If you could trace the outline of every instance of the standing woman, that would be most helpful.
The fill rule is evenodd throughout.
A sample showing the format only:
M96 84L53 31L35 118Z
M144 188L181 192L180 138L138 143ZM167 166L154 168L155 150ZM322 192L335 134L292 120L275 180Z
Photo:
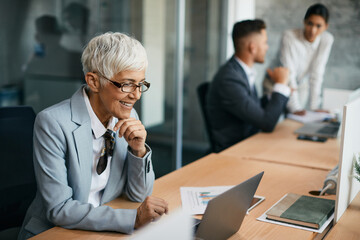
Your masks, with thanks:
M326 31L328 27L329 13L328 9L323 4L314 4L308 8L304 18L304 28L300 29L294 29L285 31L283 35L280 50L280 59L281 65L289 69L289 85L292 89L292 93L287 104L287 110L292 113L299 115L304 115L307 110L319 110L321 106L321 91L325 69L330 53L333 42L333 35ZM265 82L264 87L268 85Z

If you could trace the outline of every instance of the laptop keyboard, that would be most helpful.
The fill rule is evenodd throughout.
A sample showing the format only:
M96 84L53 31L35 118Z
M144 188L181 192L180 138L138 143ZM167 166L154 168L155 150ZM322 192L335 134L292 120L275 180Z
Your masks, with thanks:
M338 129L339 128L333 127L325 126L321 128L317 131L317 133L324 134L333 134L337 133Z

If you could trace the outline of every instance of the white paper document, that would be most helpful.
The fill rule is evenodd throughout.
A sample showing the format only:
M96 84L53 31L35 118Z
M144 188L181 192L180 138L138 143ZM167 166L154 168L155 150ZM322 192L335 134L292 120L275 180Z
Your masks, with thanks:
M302 116L301 116L294 114L290 114L292 113L287 114L287 118L303 123L313 122L317 122L322 121L326 119L332 118L335 116L332 114L327 113L323 112L307 111L306 110L306 114Z
M234 186L214 186L210 187L180 187L181 198L182 202L182 208L186 213L191 214L204 214L207 204L211 199L233 187Z
M267 219L266 216L266 212L259 217L258 216L257 220L270 223L276 224L284 226L292 227L295 228L309 231L313 232L322 233L334 218L334 212L327 221L323 224L321 228L317 229L301 226L300 225L290 224L273 220Z

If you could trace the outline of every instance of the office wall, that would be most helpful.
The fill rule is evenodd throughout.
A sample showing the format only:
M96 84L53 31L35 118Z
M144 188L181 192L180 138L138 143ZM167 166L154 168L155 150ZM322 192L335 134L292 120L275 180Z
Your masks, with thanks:
M258 72L257 87L260 88L265 68L268 67L276 56L279 46L282 32L287 29L295 28L299 28L303 26L303 18L308 7L314 3L321 2L329 8L330 12L330 18L328 31L332 33L334 37L334 43L330 57L328 62L323 86L326 87L352 90L360 87L360 1L356 0L327 0L323 1L305 0L272 0L262 1L258 0L256 3L256 17L264 19L268 25L269 49L266 59L266 63L262 66L257 66Z

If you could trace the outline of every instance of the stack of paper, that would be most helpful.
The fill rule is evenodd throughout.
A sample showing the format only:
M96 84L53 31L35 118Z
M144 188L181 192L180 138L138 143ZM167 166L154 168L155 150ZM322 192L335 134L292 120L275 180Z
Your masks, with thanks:
M294 114L290 114L292 113L287 114L287 118L303 123L313 122L322 121L326 119L330 119L334 117L334 115L327 113L323 112L307 111L306 110L306 114L302 116L301 116Z
M208 203L211 199L233 187L234 186L212 186L210 187L181 187L180 190L182 203L182 207L184 211L190 214L204 214L206 208Z
M204 214L207 205L210 200L235 186L210 186L208 187L180 187L181 198L182 202L182 208L186 213L196 215L200 214ZM254 195L250 208L249 207L248 212L265 200L265 197L256 195Z

